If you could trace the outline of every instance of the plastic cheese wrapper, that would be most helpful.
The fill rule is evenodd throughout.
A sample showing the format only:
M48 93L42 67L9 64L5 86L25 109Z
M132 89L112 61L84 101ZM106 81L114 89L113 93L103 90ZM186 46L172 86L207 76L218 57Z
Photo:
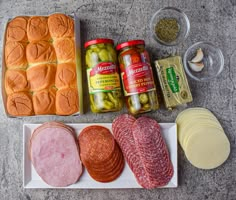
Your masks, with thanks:
M186 76L183 68L182 61L180 56L173 56L175 57L171 57L155 61L155 65L157 72L157 73L162 90L164 98L164 100L166 108L170 109L170 110L175 107L192 101L193 100Z

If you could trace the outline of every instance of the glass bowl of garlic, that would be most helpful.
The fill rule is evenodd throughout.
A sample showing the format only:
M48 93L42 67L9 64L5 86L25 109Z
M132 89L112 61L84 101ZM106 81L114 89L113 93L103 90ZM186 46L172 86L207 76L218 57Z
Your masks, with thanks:
M217 77L222 71L224 67L224 58L221 50L210 42L197 42L188 48L184 55L183 62L186 73L193 79L199 81L208 81L212 79Z

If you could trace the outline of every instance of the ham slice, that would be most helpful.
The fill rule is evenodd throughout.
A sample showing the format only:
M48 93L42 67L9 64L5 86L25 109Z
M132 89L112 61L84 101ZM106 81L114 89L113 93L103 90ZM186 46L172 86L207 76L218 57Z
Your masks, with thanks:
M72 184L77 182L82 173L82 165L79 154L79 150L73 129L61 123L55 122L48 122L35 129L31 137L29 150L32 163L35 169L41 178L48 184L55 187L64 187Z

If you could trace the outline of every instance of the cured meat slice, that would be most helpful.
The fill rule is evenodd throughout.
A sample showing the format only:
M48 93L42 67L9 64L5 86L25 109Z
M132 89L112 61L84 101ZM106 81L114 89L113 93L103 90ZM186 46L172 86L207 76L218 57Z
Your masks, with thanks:
M79 136L79 142L81 150L80 153L81 157L85 160L90 159L88 160L92 160L95 163L100 163L110 159L114 150L115 146L115 141L112 135L108 129L104 127L95 125L94 126L90 126L83 129Z
M132 131L136 147L139 153L141 161L148 175L149 179L153 184L154 187L158 187L166 185L169 182L173 175L173 167L170 159L168 150L160 131L160 127L158 123L154 120L150 118L144 117L139 117L134 123L132 127Z
M113 181L116 177L120 175L123 170L124 166L124 160L121 151L119 151L119 154L118 159L109 170L105 170L102 168L101 167L100 171L95 171L92 167L87 169L91 177L92 177L96 180L102 182L108 182Z
M142 187L150 189L166 185L169 182L173 175L173 167L171 162L169 156L168 150L164 140L162 137L159 124L156 121L146 117L141 117L136 120L133 116L127 114L123 114L114 119L112 126L113 133L115 138L118 143L129 166L133 172L138 182Z
M61 123L55 122L50 122L42 125L35 129L30 140L30 144L29 148L30 156L32 163L35 169L41 178L48 184L52 186L59 187L64 187L72 184L77 182L82 173L82 164L80 160L79 153L79 149L75 139L75 134L73 129Z
M121 151L109 129L101 126L94 125L84 128L80 134L79 137L80 154L82 162L88 171L91 177L97 181L102 182L109 182L114 180L120 175L123 170L124 166L124 159Z
M139 153L137 150L134 139L132 131L132 129L133 123L137 120L132 116L127 114L123 114L114 119L113 123L112 124L112 128L115 138L119 145L127 162L134 174L138 182L142 187L146 188L150 188L152 187L152 183L150 182L143 165L140 159Z

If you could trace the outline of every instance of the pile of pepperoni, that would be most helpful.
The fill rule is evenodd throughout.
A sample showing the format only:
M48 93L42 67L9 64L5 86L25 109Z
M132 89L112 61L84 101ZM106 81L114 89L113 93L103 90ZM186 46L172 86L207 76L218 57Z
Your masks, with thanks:
M92 125L87 127L82 130L79 136L80 156L83 164L86 168L91 177L97 181L102 182L110 182L114 180L119 177L123 170L124 166L124 160L123 155L110 130L104 127L96 125Z
M150 189L167 185L171 179L174 173L167 146L162 136L159 124L154 120L150 118L146 117L140 117L137 119L132 116L127 114L124 114L119 116L113 121L112 128L114 136L119 145L128 164L135 176L137 181L141 186L145 188Z

